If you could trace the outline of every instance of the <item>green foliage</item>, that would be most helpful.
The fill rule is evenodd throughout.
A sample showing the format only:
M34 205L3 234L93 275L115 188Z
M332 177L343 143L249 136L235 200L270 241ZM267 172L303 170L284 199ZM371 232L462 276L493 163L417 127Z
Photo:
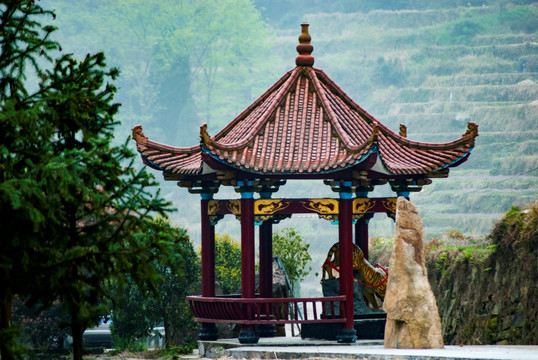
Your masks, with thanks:
M138 353L147 350L147 346L143 339L137 338L127 338L115 336L113 334L114 349L111 355L115 355L125 351L132 353Z
M129 349L141 339L148 336L153 326L152 317L150 313L151 309L147 309L146 302L147 300L140 291L134 284L130 283L123 286L123 292L118 289L111 290L120 298L119 303L112 307L112 322L110 329L115 349L122 351Z
M535 294L535 284L537 280L536 250L538 241L536 223L529 228L529 234L524 229L523 223L531 223L538 220L538 212L533 213L532 209L537 204L531 204L523 209L512 208L497 225L488 237L489 246L483 242L479 245L470 243L469 237L457 232L449 232L461 241L466 240L467 245L461 243L456 246L444 243L444 247L429 253L427 263L430 281L437 298L443 327L444 336L446 343L481 344L533 344L538 334L532 327L527 327L527 320L532 322L536 319Z
M82 0L76 1L55 1L59 22L69 31L60 35L77 53L84 54L90 49L103 50L122 67L122 76L118 86L124 89L119 94L119 100L123 103L122 122L126 131L137 124L147 125L152 124L155 136L164 142L171 143L187 141L187 145L194 145L189 140L198 135L200 122L208 122L210 131L217 131L246 107L279 76L266 70L272 55L270 47L272 36L261 19L259 13L250 0L187 0L178 2L173 0L131 0L127 1Z
M241 251L240 244L237 242L227 234L221 235L223 236L217 234L215 240L215 276L221 287L223 294L233 294L237 292L241 284Z
M444 274L446 267L450 265L448 261L448 252L453 253L454 261L465 260L474 263L483 263L497 247L491 243L489 239L485 237L467 236L457 230L448 230L439 238L433 238L426 244L425 249L426 255L430 252L437 252L436 269Z
M504 249L516 246L519 243L525 244L529 247L532 248L538 245L538 200L535 200L523 208L515 206L510 209L505 215L496 225L490 235L490 240L494 245Z
M499 13L498 19L501 24L504 24L509 26L511 30L515 31L519 31L530 34L535 33L538 29L538 7L534 6L524 6L521 5L517 6L509 7L507 6L503 7Z
M9 310L13 295L20 295L29 304L46 308L59 300L69 317L74 343L74 359L82 357L82 331L107 312L106 299L109 295L108 283L123 285L129 278L138 285L150 287L158 278L157 264L167 264L174 258L173 249L161 224L151 221L152 214L165 215L171 211L170 204L162 199L153 177L144 171L136 171L133 166L135 155L126 145L112 146L113 132L117 124L114 118L121 104L112 102L116 88L111 84L118 76L117 68L107 69L103 53L88 54L81 62L69 55L62 56L46 67L59 45L48 40L52 27L42 26L36 18L52 14L32 2L13 2L2 6L0 35L2 50L0 54L1 93L0 100L0 155L3 161L0 182L0 213L6 241L0 243L0 291L1 311ZM11 340L7 339L1 344L2 358L10 359L16 356L6 345ZM37 76L39 87L30 87L24 80L32 74ZM11 314L7 312L0 315L8 319L1 323L9 326ZM7 334L12 330L3 327L2 334Z
M163 350L159 352L159 358L166 359L176 359L180 356L178 355L192 354L194 349L198 348L198 344L197 341L192 340L186 341L183 345L179 346L170 346Z
M445 274L446 269L447 265L446 263L448 259L448 255L447 252L441 252L440 256L438 258L435 263L435 265L436 269L440 272L442 276Z
M17 297L13 303L13 323L20 328L20 336L21 342L34 351L41 353L59 353L64 352L63 344L70 332L65 327L69 322L69 318L63 313L61 304L58 302L54 303L51 307L41 312L38 306L30 307L25 306Z
M111 331L117 348L130 350L142 339L150 335L154 327L164 325L166 346L181 346L185 344L197 328L185 298L199 282L200 269L197 256L185 230L171 226L167 220L160 218L155 220L162 228L159 234L167 234L160 240L170 242L170 253L174 255L165 264L155 263L154 266L158 269L157 280L154 287L144 289L137 286L133 281L129 281L123 287L117 286L111 290L117 300L113 305Z
M394 242L394 237L390 238L378 237L372 237L369 242L368 257L369 262L373 264L378 264L384 266L388 266L390 256Z
M279 231L278 231L273 234L273 255L281 258L283 265L292 287L293 291L297 286L312 270L311 266L306 267L312 259L308 251L310 245L304 241L300 233L296 232L296 230L292 228L285 228Z
M473 20L468 17L464 17L456 21L443 25L436 35L436 39L438 43L444 45L465 43L475 36L480 33L483 28L480 24Z

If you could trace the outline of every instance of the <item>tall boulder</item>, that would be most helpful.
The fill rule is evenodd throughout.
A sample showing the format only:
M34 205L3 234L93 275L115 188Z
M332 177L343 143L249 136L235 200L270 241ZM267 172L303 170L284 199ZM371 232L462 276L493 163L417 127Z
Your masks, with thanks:
M428 280L424 254L424 239L423 224L416 208L412 203L403 197L399 197L397 201L395 236L394 244L390 259L388 284L383 308L387 314L384 343L385 348L440 348L444 347L440 319L435 298Z

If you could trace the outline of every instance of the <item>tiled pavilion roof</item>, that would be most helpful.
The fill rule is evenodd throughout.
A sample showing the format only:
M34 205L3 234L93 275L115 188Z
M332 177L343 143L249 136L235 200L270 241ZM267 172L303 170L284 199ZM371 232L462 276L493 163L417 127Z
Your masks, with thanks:
M303 32L299 38L297 67L289 71L253 103L224 128L214 136L207 134L207 125L201 125L201 144L188 148L173 147L148 140L139 125L133 129L133 136L145 163L170 175L187 176L200 176L223 168L257 174L299 177L303 174L326 174L370 163L366 169L378 172L386 177L396 176L401 177L426 176L465 161L474 145L478 130L477 124L469 123L466 133L460 138L451 142L436 144L412 141L406 138L404 126L398 134L380 123L356 103L333 81L321 70L313 67L314 58L310 55L313 49L308 33L307 24L303 24ZM377 160L375 167L372 159Z

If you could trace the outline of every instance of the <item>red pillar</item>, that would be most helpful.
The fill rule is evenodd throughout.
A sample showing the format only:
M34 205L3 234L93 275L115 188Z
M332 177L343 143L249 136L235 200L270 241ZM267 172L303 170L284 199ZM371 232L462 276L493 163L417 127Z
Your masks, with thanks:
M254 244L255 240L254 225L254 204L253 193L245 189L241 189L241 223L241 298L255 298L255 248ZM239 342L245 344L257 343L259 339L253 325L243 325L238 338ZM253 317L251 307L248 303L244 310L249 318ZM239 186L250 185L242 182L237 181Z
M213 195L203 193L201 203L201 244L202 280L201 289L203 297L215 297L215 227L210 222L208 212L208 204ZM200 340L218 340L218 332L214 323L202 323L198 335Z
M355 225L355 244L360 247L363 252L366 259L368 259L369 234L368 227L368 219L366 218L369 214L365 214L359 219L358 219Z
M254 202L253 197L242 197L241 202L241 296L244 298L251 298L255 297L255 255L254 236L254 218L253 214L254 210Z
M214 226L210 224L208 212L208 207L209 199L205 198L201 199L201 256L202 268L201 267L202 274L202 296L207 297L215 297L215 230Z
M273 263L272 246L272 220L267 220L262 223L259 228L259 278L260 298L272 298L273 294L272 284L273 278L272 267ZM257 334L261 337L274 337L276 334L276 329L274 325L270 324L262 324L257 327ZM271 315L270 311L266 315Z
M272 223L271 219L262 223L259 228L259 266L260 270L259 277L260 297L265 298L272 298Z
M340 193L339 212L339 235L340 257L340 294L346 296L344 311L346 317L346 321L343 325L339 338L339 342L355 342L356 338L356 334L354 329L353 292L353 250L352 246L353 242L352 231L352 204L351 193Z

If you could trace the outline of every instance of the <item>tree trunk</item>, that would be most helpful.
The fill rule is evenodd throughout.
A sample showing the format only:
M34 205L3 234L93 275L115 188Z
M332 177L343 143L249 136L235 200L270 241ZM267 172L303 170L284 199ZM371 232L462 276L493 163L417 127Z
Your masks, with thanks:
M73 341L72 348L73 346L73 360L82 360L83 340L83 329L79 321L77 320L78 314L76 314L76 311L72 310L72 321L71 326Z
M164 329L165 333L164 340L164 348L168 348L170 345L171 326L170 321L170 316L169 318L168 313L166 310L166 306L162 304L162 310L161 312L163 320Z
M12 302L13 298L10 287L6 284L4 284L0 300L0 355L2 360L11 360L15 359L14 349L14 336L12 322Z

